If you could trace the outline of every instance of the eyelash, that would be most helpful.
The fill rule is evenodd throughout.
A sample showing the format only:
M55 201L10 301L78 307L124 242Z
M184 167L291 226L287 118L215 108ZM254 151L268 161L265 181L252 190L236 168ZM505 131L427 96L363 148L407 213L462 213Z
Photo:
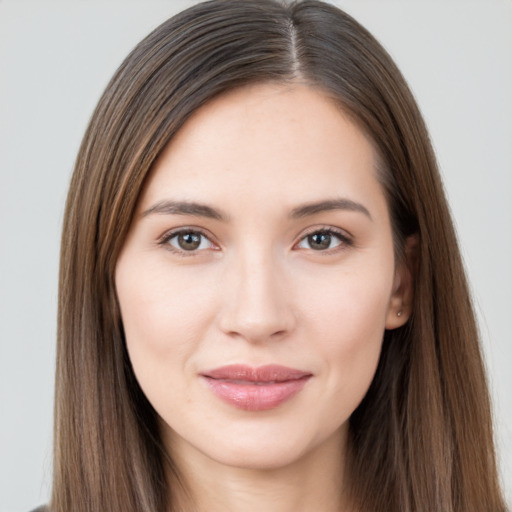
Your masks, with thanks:
M293 248L297 247L311 236L318 234L326 235L337 238L339 242L335 247L322 250L318 250L311 248L305 249L319 254L328 255L342 250L354 245L352 237L345 232L331 227L316 227L311 229L302 236L298 242L294 244ZM215 247L215 244L206 233L199 229L195 228L180 228L166 233L158 240L158 244L164 246L167 250L185 257L196 255L206 249L195 249L189 251L172 246L169 242L180 235L190 234L205 238L211 244Z
M352 237L344 231L330 227L315 227L308 230L294 246L294 248L311 236L317 234L322 234L337 238L340 242L335 247L323 250L316 250L310 247L308 250L324 255L329 255L353 246L354 244Z
M170 241L180 235L187 235L185 234L197 235L207 240L211 244L215 246L214 242L211 241L211 237L209 236L201 230L196 228L180 228L166 233L158 240L158 244L164 246L168 250L179 255L184 257L193 256L204 249L197 249L188 251L183 249L171 246Z

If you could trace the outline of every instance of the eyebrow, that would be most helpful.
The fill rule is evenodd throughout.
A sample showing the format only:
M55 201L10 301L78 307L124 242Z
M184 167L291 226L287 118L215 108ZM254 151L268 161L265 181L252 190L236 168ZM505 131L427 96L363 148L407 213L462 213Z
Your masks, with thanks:
M140 217L145 217L151 214L182 215L189 215L208 218L225 222L229 220L229 215L216 208L200 203L188 201L163 200L158 202L143 212ZM367 208L360 203L344 198L337 198L304 204L293 209L290 213L290 218L297 219L332 210L342 210L358 212L362 213L372 220L371 215Z
M300 218L331 210L342 210L359 212L367 216L371 220L373 220L368 209L360 203L344 198L337 198L335 199L325 200L317 202L308 203L293 209L291 212L290 217L295 218Z
M143 212L141 216L144 217L154 213L172 215L189 215L209 218L221 221L228 221L229 216L219 210L205 204L187 201L182 201L164 200L155 204Z

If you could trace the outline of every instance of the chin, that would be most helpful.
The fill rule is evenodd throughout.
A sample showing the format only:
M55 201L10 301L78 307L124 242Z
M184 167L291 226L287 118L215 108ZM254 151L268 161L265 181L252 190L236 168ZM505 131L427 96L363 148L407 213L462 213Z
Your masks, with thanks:
M348 422L339 427L320 429L310 428L306 421L285 421L281 418L277 425L274 421L234 422L230 424L216 425L207 432L186 430L181 434L168 428L167 433L171 437L166 444L171 447L171 456L190 461L192 457L199 464L213 464L231 468L266 471L292 467L303 462L309 463L319 454L341 454L345 446Z
M205 455L223 465L240 469L268 471L283 468L292 465L306 456L307 450L302 450L295 446L289 446L285 443L280 444L274 442L255 445L246 443L242 444L231 445L228 449L211 452Z

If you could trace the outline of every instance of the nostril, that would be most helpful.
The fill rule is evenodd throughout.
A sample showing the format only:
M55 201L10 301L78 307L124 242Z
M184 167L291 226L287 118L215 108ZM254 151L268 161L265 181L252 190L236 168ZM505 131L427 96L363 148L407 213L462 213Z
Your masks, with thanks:
M290 316L286 311L274 312L272 317L267 315L257 318L244 316L240 311L233 311L229 313L225 312L220 319L220 329L226 334L232 337L238 337L251 342L277 341L287 336L293 328L293 324L290 320Z

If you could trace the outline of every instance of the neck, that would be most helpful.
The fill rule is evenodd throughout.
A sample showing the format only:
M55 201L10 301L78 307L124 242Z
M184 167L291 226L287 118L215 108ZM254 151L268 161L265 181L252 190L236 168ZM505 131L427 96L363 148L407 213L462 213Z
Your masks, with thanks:
M172 509L199 512L296 512L349 512L348 501L344 491L345 470L344 472L345 437L334 436L298 460L284 467L265 469L244 468L227 466L211 459L189 447L181 448L178 453L173 452L174 465L179 469L181 485L172 484L174 504L179 506Z

